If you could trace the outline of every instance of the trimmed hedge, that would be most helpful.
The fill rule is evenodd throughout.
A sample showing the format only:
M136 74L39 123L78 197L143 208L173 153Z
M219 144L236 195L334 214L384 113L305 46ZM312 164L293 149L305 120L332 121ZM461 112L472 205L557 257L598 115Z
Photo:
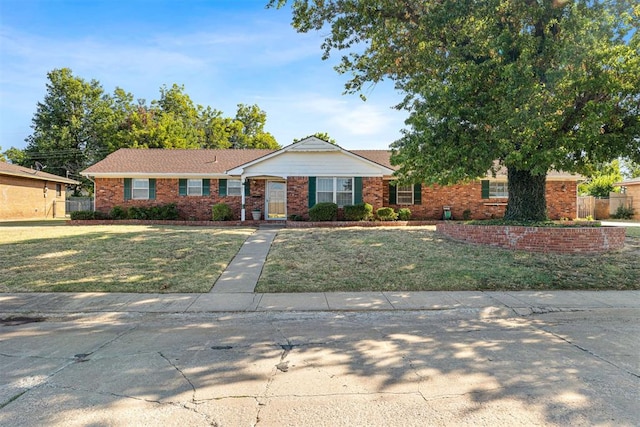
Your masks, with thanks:
M120 206L114 206L111 210L109 214L111 218L116 220L127 219L127 210Z
M379 208L376 212L378 218L383 221L394 221L398 218L398 214L395 212L393 208L389 207L381 207L383 208Z
M402 221L406 221L410 220L412 214L410 209L408 208L400 208L398 211L397 215L398 219Z
M336 221L337 219L338 208L337 204L329 202L321 202L313 206L309 211L309 216L311 221Z
M170 204L146 207L131 207L128 209L118 206L114 206L108 214L98 211L81 211L71 212L70 216L72 220L105 220L109 219L118 220L132 219L149 220L179 220L179 213L175 202Z
M70 213L71 220L102 220L109 219L109 215L99 211L75 211Z
M146 207L131 206L127 211L127 219L153 220L176 220L180 217L175 203L170 203L170 204Z
M223 203L218 203L213 205L212 212L212 219L215 221L226 221L233 220L233 212L231 208L227 204Z
M371 219L373 215L373 207L369 204L365 202L359 204L353 205L348 205L344 206L344 216L345 220L350 221L365 221Z

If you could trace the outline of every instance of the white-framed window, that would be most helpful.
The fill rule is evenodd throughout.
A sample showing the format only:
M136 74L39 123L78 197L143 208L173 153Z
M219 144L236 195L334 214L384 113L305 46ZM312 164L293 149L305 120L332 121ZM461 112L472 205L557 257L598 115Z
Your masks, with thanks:
M132 199L149 199L149 179L132 179Z
M241 196L242 194L242 185L241 180L233 180L229 179L228 181L227 179L227 195L230 196Z
M508 183L506 182L495 181L491 181L489 185L489 198L508 198Z
M414 205L414 189L412 184L407 186L397 186L396 199L397 197L396 203L399 205Z
M203 183L202 179L188 179L187 182L187 195L190 196L202 196L203 192Z
M318 177L316 184L316 203L327 202L335 203L340 207L353 204L353 178L339 177Z

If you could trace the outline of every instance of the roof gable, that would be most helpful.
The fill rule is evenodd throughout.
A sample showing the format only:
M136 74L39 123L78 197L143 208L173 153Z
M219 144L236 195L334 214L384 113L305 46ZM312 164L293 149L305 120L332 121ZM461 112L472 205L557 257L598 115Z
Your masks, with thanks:
M227 171L231 175L259 176L263 175L286 176L314 176L344 174L360 176L378 176L389 175L393 173L393 169L383 163L379 163L359 154L344 149L336 145L312 136L292 144L282 149L247 163L238 166ZM388 159L390 153L383 151Z

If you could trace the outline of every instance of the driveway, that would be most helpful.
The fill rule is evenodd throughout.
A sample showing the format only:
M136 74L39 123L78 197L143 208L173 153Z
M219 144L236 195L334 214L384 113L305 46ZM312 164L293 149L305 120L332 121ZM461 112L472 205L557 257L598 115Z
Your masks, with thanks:
M542 425L601 425L632 426L640 423L640 343L639 308L621 306L554 309L535 308L523 316L477 309L412 311L322 312L167 313L15 314L0 325L0 425L15 426L159 425L168 426L270 426L303 425L307 426Z

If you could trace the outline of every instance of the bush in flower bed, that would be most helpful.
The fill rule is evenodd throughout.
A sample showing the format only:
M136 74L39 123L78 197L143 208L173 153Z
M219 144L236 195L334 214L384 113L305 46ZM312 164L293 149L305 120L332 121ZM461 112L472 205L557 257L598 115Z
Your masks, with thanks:
M109 219L108 215L102 212L98 211L75 211L70 213L71 220L100 220Z
M109 214L104 213L100 211L81 211L71 212L70 216L72 220L107 220L111 219L116 220L136 219L143 220L179 220L179 213L176 204L172 203L169 204L146 207L132 207L125 209L119 206L115 206L111 210Z
M337 219L338 208L337 204L328 202L323 202L315 204L312 208L309 209L309 216L311 221L336 221Z
M402 221L406 221L410 220L411 216L411 210L408 208L400 208L397 213L398 217L398 219Z
M393 208L387 207L381 207L383 208L379 208L376 212L377 217L382 221L394 221L398 218L398 214L395 212Z
M215 221L228 221L233 219L233 212L231 208L227 204L223 203L218 203L213 205L212 212L212 219Z
M354 205L348 205L344 206L344 216L345 220L350 221L366 221L372 218L373 214L373 208L371 204L365 202Z

